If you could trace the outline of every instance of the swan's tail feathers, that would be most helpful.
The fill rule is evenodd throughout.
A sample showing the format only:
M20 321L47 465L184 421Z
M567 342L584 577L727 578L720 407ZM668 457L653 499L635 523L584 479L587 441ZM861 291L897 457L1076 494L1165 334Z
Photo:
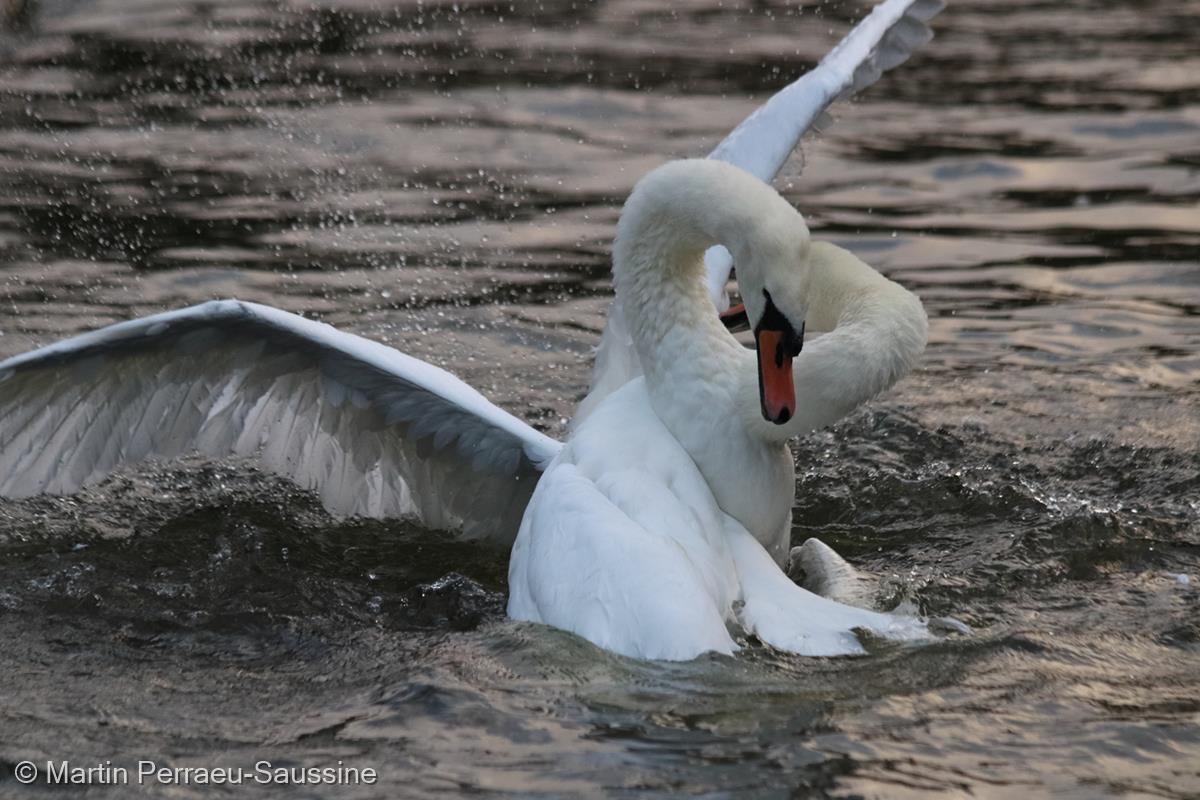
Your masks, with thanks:
M818 539L810 538L800 546L792 549L790 555L791 565L789 572L802 571L804 576L802 586L813 593L840 603L866 609L878 609L879 585L877 578L858 571L833 550Z
M416 516L432 527L461 528L469 534L511 541L539 474L562 446L494 405L453 375L385 346L273 308L235 301L218 301L114 325L0 362L0 496L25 497L42 493L67 494L99 480L115 470L147 458L170 458L196 451L212 457L254 457L271 470L317 492L331 513L375 517Z

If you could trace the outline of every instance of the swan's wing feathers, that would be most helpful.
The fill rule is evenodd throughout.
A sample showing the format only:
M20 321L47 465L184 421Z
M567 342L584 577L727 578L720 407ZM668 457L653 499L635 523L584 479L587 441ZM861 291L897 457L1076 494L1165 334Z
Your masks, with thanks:
M775 177L803 135L813 127L826 128L829 120L826 110L836 100L850 96L871 85L886 71L904 62L915 49L928 42L933 35L926 23L944 6L941 0L887 0L877 6L812 70L774 95L746 119L715 148L709 156L734 164L768 182Z
M943 8L940 0L918 0L909 7L906 13L885 29L873 51L853 70L851 83L836 98L841 99L851 96L874 83L883 73L907 61L915 50L928 43L934 36L926 21Z
M480 394L446 372L384 346L275 309L233 301L222 301L119 324L0 362L0 495L14 497L75 491L120 467L151 456L172 457L196 450L211 456L257 456L267 467L315 490L333 513L383 517L416 514L433 527L464 527L469 534L511 538L541 470L562 446L491 404Z

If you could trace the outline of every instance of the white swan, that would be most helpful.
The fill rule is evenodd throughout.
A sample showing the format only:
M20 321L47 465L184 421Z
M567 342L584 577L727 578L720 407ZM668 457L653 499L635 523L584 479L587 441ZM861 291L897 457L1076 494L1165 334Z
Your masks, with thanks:
M640 184L623 214L616 247L618 299L598 357L594 385L566 448L503 411L452 375L384 346L267 306L221 300L111 326L0 362L0 497L73 492L127 463L197 451L213 456L250 456L320 494L330 512L381 517L417 514L426 524L504 540L520 529L512 565L512 615L561 625L624 654L684 659L708 649L733 650L724 622L737 622L772 644L804 653L856 652L853 626L906 636L913 626L811 596L790 582L775 563L785 555L793 484L784 438L834 420L898 378L921 350L924 318L914 297L831 245L811 244L798 214L751 174L725 164L692 161L668 165ZM922 21L941 8L937 0L886 0L813 71L779 93L734 131L713 154L769 180L802 135L834 99L869 83L929 37ZM749 371L755 360L720 327L711 303L722 302L731 260L719 250L708 255L707 289L700 248L718 242L731 246L764 359L761 398ZM803 322L833 330L795 359L795 385L784 367L800 343ZM683 602L692 610L679 618L650 601ZM660 446L636 451L627 436ZM639 526L655 532L632 540Z
M730 622L783 649L813 656L857 652L856 626L891 635L914 633L916 625L816 597L791 583L776 564L788 554L795 476L787 438L836 420L908 372L926 343L926 318L918 298L834 245L812 242L798 212L759 179L718 160L674 162L656 170L639 182L622 212L614 245L614 272L623 308L644 373L607 396L576 429L544 473L525 514L510 560L509 616L563 627L621 654L660 659L687 659L709 650L729 652L736 648L725 626ZM704 284L703 252L720 242L733 253L757 351L742 348L717 319ZM803 347L806 325L830 332Z

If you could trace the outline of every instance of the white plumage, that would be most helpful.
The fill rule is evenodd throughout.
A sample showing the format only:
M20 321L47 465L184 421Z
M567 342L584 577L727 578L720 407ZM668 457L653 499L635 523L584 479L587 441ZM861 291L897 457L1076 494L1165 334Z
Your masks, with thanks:
M907 373L925 346L927 327L918 299L837 246L811 242L801 216L765 183L735 167L709 159L666 164L641 180L623 209L614 246L614 269L621 304L643 372L598 402L547 468L525 513L509 563L509 616L564 627L619 653L645 658L688 659L708 650L731 652L736 648L725 627L732 624L776 646L809 656L862 652L853 630L862 627L887 636L922 636L921 624L826 600L794 585L779 568L788 555L795 476L787 439L838 419ZM828 332L796 354L788 372L797 403L789 417L768 420L760 406L760 356L738 344L718 320L704 285L702 252L715 241L723 241L739 261L739 282L752 323L765 319L768 302L789 318Z
M325 506L336 514L378 517L418 516L432 527L462 528L468 536L512 537L541 469L562 446L489 402L471 387L444 371L386 346L277 309L238 301L215 301L111 326L0 362L0 495L11 497L73 492L120 467L151 456L171 457L197 451L213 457L256 456L269 468L320 494Z

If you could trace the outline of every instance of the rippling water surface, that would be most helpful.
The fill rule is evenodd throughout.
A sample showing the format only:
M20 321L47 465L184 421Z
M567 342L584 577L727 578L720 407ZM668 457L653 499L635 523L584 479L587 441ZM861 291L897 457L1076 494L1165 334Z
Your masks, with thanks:
M887 595L971 623L976 634L917 648L880 646L861 659L795 659L750 643L743 656L664 665L619 659L561 632L504 621L505 557L402 522L333 521L311 497L244 464L170 463L128 471L79 495L0 504L0 763L50 758L201 766L350 764L378 768L381 784L311 791L227 786L222 796L411 797L466 793L864 797L1200 797L1200 6L1187 0L950 0L932 45L848 107L778 182L819 236L842 244L921 295L931 316L931 344L917 373L842 424L797 442L796 542L815 534L884 580ZM449 368L529 423L558 436L582 392L610 293L609 244L619 205L639 175L670 157L703 154L767 94L816 61L864 7L763 2L433 2L197 0L8 0L0 48L0 357L121 319L229 295L312 315ZM175 787L175 797L213 796L202 787ZM0 795L19 791L5 767Z

